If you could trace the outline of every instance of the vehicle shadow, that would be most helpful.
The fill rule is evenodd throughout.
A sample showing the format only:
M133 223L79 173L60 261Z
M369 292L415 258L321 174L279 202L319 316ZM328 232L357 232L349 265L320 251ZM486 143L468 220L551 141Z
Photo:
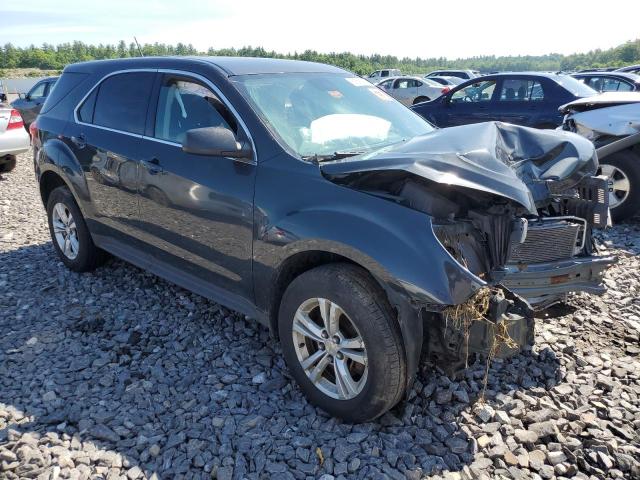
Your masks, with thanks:
M374 422L360 425L344 424L310 405L290 380L276 344L262 326L116 259L92 274L76 274L65 269L55 256L50 242L0 252L0 330L0 447L13 451L18 459L5 465L4 478L33 478L58 466L110 476L177 478L211 478L215 470L219 478L301 478L329 473L354 478L372 478L381 473L412 478L474 465L479 447L475 437L485 433L490 436L503 427L493 418L478 421L474 406L483 391L484 363L476 363L456 382L424 364L406 401ZM560 381L558 360L550 349L528 351L506 361L494 361L488 373L483 403L510 414L529 398L528 390L550 389Z

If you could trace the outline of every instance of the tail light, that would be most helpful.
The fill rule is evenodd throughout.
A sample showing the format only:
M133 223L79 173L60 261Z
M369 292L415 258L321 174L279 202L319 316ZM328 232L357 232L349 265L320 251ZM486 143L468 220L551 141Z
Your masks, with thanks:
M34 121L30 124L29 129L29 133L32 140L37 137L38 130L37 126L36 121Z
M15 129L20 128L24 128L24 123L22 118L20 114L17 110L13 109L12 108L10 115L9 121L7 126L7 130Z
M450 87L445 87L441 90L441 94L445 94L449 92L450 91Z

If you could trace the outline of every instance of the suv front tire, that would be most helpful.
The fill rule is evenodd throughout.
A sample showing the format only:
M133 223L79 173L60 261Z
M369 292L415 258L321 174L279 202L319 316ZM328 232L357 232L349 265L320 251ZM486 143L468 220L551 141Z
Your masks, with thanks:
M351 422L362 422L372 420L386 412L400 400L406 385L406 361L400 329L380 287L363 269L349 264L331 264L315 268L300 275L289 285L282 299L279 315L279 334L284 356L290 371L309 401L331 414Z

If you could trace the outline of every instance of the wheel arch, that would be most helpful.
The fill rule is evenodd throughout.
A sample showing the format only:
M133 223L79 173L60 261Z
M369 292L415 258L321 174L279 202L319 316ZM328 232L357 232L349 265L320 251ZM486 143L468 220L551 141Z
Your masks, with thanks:
M354 258L343 253L337 253L326 250L305 250L293 254L285 259L280 265L274 277L273 288L268 316L269 327L274 338L278 339L278 316L283 295L290 283L300 275L316 267L331 264L342 263L355 266L361 269L379 289L378 294L383 296L382 300L387 305L392 316L399 328L402 336L405 356L407 364L407 389L411 384L417 370L422 350L424 330L423 325L423 312L413 306L408 298L388 286L382 278L361 262Z
M61 186L65 186L71 190L68 184L63 178L63 177L53 170L45 170L40 176L39 183L39 187L40 195L45 209L50 195L53 190Z
M67 144L59 139L51 138L44 142L43 146L37 154L35 167L40 189L41 197L45 206L50 192L59 186L66 186L71 192L83 215L87 214L85 210L89 197L85 174L80 163Z

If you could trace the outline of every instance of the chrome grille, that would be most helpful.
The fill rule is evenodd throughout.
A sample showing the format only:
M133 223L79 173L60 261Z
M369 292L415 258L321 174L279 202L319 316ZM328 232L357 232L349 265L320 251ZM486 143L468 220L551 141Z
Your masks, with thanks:
M525 264L550 262L575 256L576 249L580 247L583 240L584 232L583 225L565 220L548 220L529 223L525 240L523 243L512 242L510 246L510 254L508 263L525 263Z

